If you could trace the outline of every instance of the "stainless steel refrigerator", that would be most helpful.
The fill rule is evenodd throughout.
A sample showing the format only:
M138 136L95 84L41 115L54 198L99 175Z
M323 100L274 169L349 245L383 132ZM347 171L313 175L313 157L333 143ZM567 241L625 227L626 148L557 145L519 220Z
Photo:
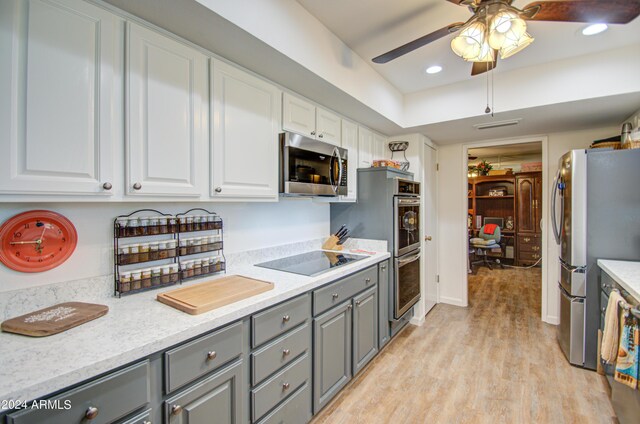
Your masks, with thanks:
M560 247L559 261L560 319L557 336L561 349L571 364L595 370L597 362L597 337L599 322L599 291L597 259L640 260L640 150L593 150L573 150L565 154L559 161L559 169L553 183L551 205L551 218L554 235Z

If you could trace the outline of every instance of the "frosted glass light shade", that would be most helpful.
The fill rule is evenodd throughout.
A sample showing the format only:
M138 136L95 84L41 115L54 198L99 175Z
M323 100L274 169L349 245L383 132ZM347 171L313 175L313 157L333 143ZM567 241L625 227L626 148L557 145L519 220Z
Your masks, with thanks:
M500 55L501 59L505 59L519 52L531 44L535 40L528 33L524 33L517 41L516 43L512 44L505 44L500 50Z
M500 49L508 45L514 45L519 44L519 40L526 32L527 27L525 21L512 11L507 10L497 13L491 20L489 26L489 32L488 41L490 46L495 49Z
M490 46L486 40L481 47L480 51L478 55L474 57L464 59L471 62L493 62L495 59L495 53L494 49Z
M451 41L451 47L454 53L466 60L476 57L481 53L482 47L485 41L485 32L486 28L485 24L479 21L475 21L463 29L460 34Z

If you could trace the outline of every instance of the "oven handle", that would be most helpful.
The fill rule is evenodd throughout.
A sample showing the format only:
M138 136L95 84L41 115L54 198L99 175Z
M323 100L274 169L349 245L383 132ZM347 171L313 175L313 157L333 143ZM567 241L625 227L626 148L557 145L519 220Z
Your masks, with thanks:
M419 259L421 255L420 252L417 253L408 258L397 259L399 268L404 266Z

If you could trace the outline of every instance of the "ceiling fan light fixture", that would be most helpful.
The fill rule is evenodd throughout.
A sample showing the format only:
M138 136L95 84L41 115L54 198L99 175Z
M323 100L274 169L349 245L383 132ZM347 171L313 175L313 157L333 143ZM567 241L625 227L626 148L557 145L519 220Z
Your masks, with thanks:
M485 41L485 35L486 27L484 23L476 20L464 27L459 35L452 39L451 44L451 48L455 54L466 60L476 57L481 53L483 45Z
M435 74L441 72L443 68L441 66L437 65L434 65L427 68L426 71L427 74Z
M530 45L534 40L528 33L524 33L515 43L511 44L512 43L506 44L499 50L501 59L505 59L521 51Z
M467 61L472 62L493 62L495 59L495 52L493 48L491 48L489 44L485 41L482 45L480 51L477 56L472 57L464 59Z
M511 10L504 10L499 12L490 19L488 39L489 45L494 49L498 50L509 44L517 44L519 39L526 33L527 27L526 22Z
M603 23L597 23L589 25L582 30L582 34L587 36L594 35L598 34L608 29L608 25Z

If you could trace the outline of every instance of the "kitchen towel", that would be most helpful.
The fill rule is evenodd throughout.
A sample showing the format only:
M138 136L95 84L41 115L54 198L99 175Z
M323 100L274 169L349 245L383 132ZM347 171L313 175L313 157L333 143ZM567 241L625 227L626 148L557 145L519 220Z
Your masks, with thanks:
M619 345L620 323L619 319L620 315L618 306L620 301L625 301L617 290L611 290L606 310L604 329L602 338L601 353L602 359L607 363L611 364L616 361Z
M625 310L622 330L620 336L620 342L614 378L615 380L636 390L638 383L638 345L639 331L638 320Z

